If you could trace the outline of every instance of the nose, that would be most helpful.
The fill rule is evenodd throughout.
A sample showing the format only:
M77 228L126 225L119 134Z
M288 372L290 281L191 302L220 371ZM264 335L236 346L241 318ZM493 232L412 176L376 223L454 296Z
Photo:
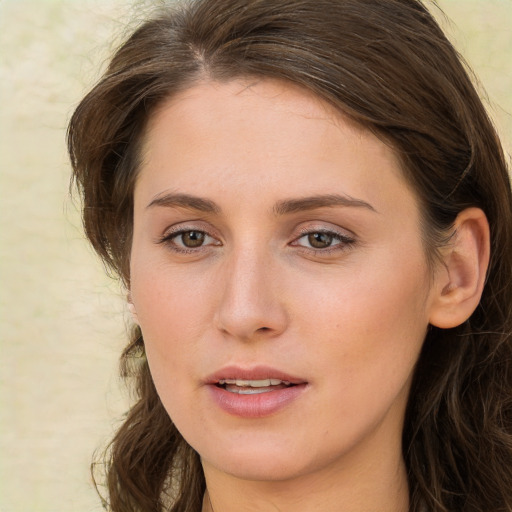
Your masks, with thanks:
M263 251L245 250L233 255L225 264L221 277L221 283L222 289L216 315L217 326L225 335L244 341L249 341L261 338L270 338L278 336L286 329L288 322L288 317L281 291L281 282L279 268L268 254L262 254Z

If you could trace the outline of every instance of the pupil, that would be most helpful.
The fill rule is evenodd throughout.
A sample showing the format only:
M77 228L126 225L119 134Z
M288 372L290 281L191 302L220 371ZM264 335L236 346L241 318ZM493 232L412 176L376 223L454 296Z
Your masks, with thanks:
M202 245L204 241L205 235L204 233L195 231L190 231L182 234L182 240L183 244L187 247L198 247Z
M333 236L326 233L313 233L308 235L308 240L311 246L315 248L324 248L328 247L332 244Z

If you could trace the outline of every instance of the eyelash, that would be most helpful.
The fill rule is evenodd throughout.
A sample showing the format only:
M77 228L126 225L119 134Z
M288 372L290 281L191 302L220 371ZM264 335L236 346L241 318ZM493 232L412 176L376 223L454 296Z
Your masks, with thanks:
M295 238L291 245L295 247L299 247L300 249L316 255L329 255L333 253L338 253L346 251L354 245L356 241L354 238L346 234L323 228L325 229L305 229L301 230L301 234L299 237ZM327 235L332 238L332 241L336 241L339 243L322 248L305 247L296 243L303 238L316 234Z
M216 239L206 231L201 229L187 228L181 228L166 234L156 242L168 246L172 250L179 253L184 254L192 254L204 249L209 246L201 245L196 248L190 248L182 247L176 244L174 240L179 237L187 233L192 233L192 232L205 235L211 238ZM219 242L212 245L223 245Z
M290 245L308 253L318 255L328 255L337 252L343 252L349 249L355 244L356 240L346 234L332 230L324 229L303 229L298 237L293 240ZM206 245L202 244L194 248L188 248L177 245L174 240L179 237L189 233L195 233L204 235L215 240L216 239L205 230L190 228L181 228L166 234L156 241L156 242L167 246L173 251L182 254L196 254L200 251L204 251L208 247L212 245L217 246L222 246L221 242ZM297 243L300 239L317 234L326 235L332 238L333 241L338 241L334 245L330 245L324 248L307 247Z

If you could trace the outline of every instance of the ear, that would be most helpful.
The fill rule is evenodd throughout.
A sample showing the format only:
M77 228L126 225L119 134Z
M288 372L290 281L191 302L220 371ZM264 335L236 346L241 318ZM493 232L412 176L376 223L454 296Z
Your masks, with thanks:
M137 313L134 305L132 299L131 294L132 293L128 292L127 297L127 307L129 311L134 322L138 325L139 325L139 323Z
M490 239L488 222L484 212L478 208L469 208L464 210L457 216L454 226L454 234L448 246L441 251L442 257L442 263L437 270L435 280L433 301L429 320L432 325L442 328L450 328L458 326L469 318L479 303L485 282L490 252Z

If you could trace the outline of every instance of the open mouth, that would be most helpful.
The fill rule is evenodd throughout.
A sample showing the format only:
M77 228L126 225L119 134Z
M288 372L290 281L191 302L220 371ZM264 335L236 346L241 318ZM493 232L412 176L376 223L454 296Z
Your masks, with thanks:
M215 403L228 414L241 418L252 419L267 417L277 413L302 396L310 384L302 378L291 375L277 369L262 365L250 368L237 366L225 367L208 377L205 382Z
M291 387L296 385L288 381L284 381L279 379L271 379L252 380L232 379L221 379L215 385L229 392L239 394L245 394L245 395L266 393L270 392L277 391Z

